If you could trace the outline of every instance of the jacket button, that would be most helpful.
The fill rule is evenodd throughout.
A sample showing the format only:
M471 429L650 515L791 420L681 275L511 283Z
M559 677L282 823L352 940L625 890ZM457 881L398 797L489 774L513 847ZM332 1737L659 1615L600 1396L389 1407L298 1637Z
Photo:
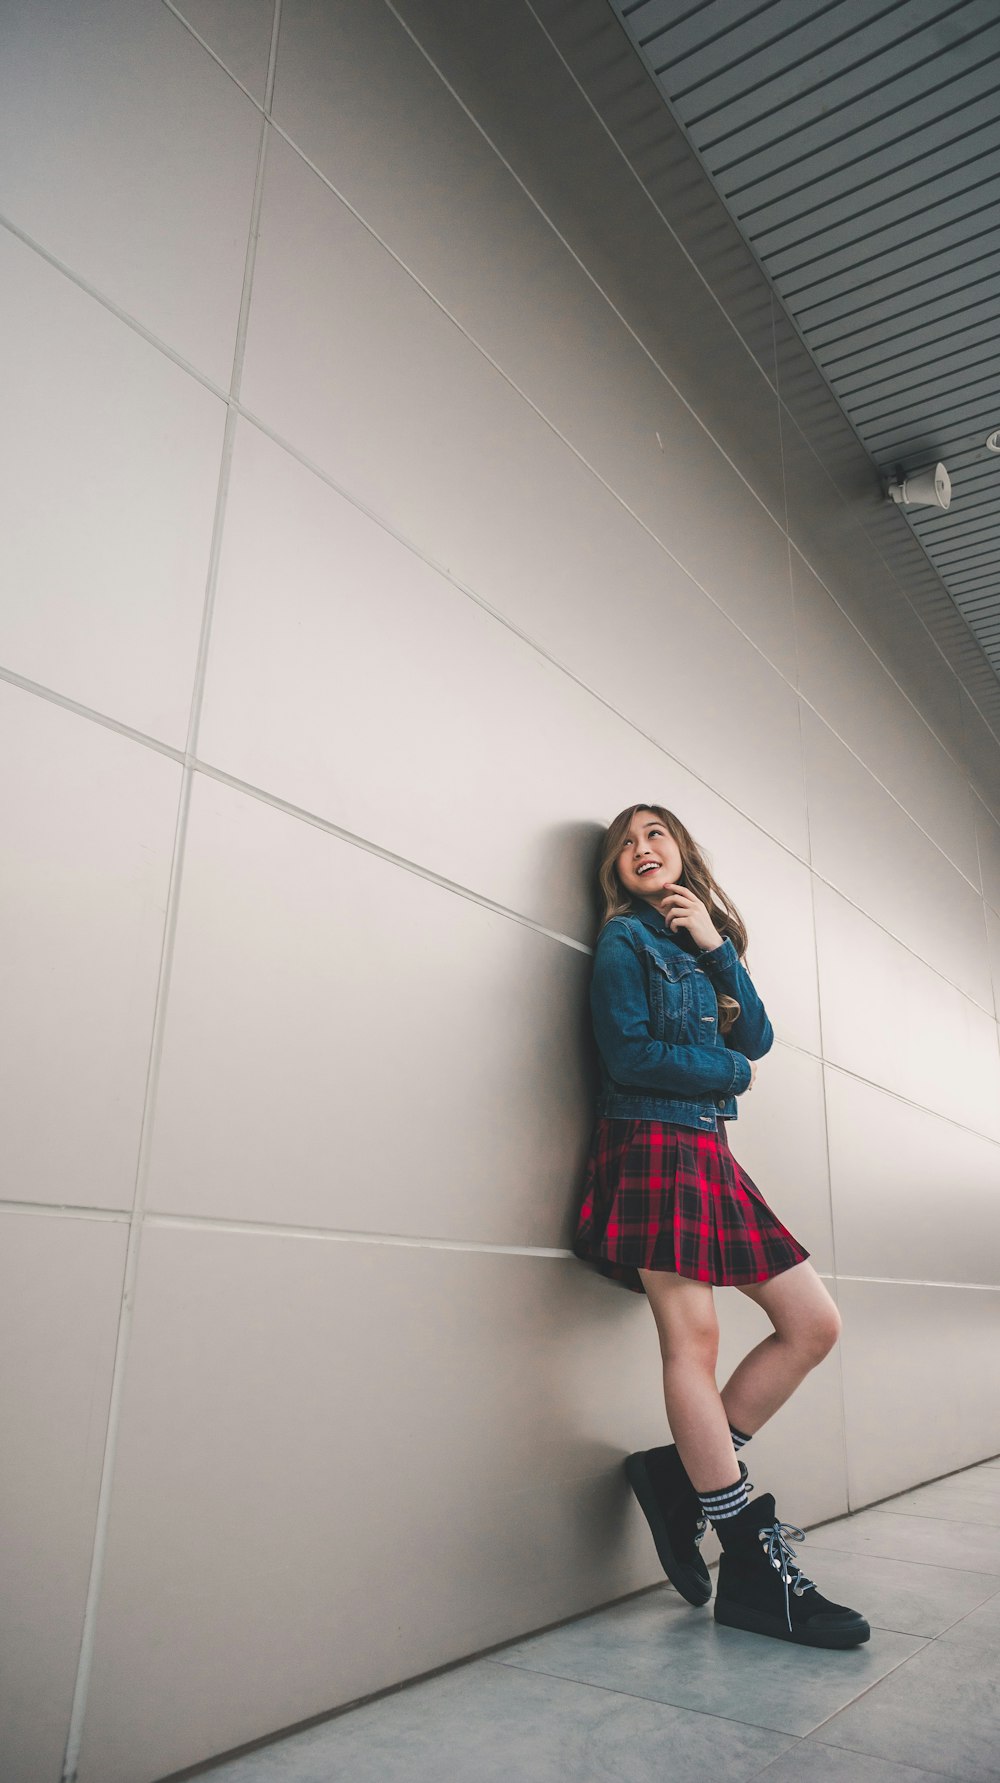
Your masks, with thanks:
M725 1108L725 1099L718 1099L716 1105L719 1109Z

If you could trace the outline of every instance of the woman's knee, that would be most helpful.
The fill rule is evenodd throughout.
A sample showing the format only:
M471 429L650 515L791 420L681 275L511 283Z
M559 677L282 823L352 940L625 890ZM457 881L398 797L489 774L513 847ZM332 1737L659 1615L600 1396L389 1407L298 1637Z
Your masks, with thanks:
M831 1301L829 1306L818 1309L806 1326L798 1335L799 1346L806 1351L813 1365L818 1364L832 1351L841 1336L842 1320L836 1305Z
M743 1292L760 1304L771 1320L777 1339L800 1353L808 1367L814 1366L830 1353L841 1335L842 1321L835 1301L811 1264L806 1260L795 1268L759 1284L744 1288Z

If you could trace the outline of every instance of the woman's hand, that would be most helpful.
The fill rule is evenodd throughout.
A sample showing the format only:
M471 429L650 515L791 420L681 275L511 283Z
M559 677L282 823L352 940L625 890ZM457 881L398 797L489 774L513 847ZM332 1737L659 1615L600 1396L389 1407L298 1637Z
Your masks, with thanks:
M688 887L675 883L667 888L658 898L650 900L654 907L659 909L671 931L677 926L685 927L694 942L702 949L712 949L723 942L724 938L716 929L706 906Z
M679 926L685 927L693 940L702 949L712 949L724 941L724 937L716 930L705 904L689 888L675 883L652 903L663 915L670 931ZM757 1060L750 1060L751 1078L746 1093L752 1090L757 1072Z

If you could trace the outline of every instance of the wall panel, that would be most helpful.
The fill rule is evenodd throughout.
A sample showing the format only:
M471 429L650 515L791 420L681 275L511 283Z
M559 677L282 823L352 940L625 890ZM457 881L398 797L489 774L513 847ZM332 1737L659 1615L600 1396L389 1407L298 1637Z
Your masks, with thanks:
M242 393L250 410L349 495L465 586L710 781L723 751L738 776L737 803L804 853L804 818L795 795L800 766L790 751L796 720L793 690L684 572L308 168L279 139L270 148ZM706 650L727 696L710 725L695 680L672 681L667 701L653 648L658 640L693 659ZM744 546L695 477L674 499L713 530L736 574ZM312 282L296 275L303 260L314 269ZM641 636L646 648L637 656L630 636ZM756 767L758 751L767 757L767 772ZM365 424L377 412L379 430Z
M9 0L0 20L0 214L210 378L228 388L235 344L260 130L260 114L174 15L157 0L88 0L69 8L54 0Z
M1000 1156L996 1141L890 1094L828 1065L825 1077L837 1266L841 1275L938 1283L1000 1286L1000 1196L997 1191Z
M8 438L1 497L9 576L0 623L0 739L6 766L2 1210L9 1251L14 1594L4 1631L15 1680L4 1731L25 1783L79 1783L142 1783L659 1579L621 1459L666 1437L655 1330L643 1303L568 1255L597 1083L588 1004L598 842L616 811L645 796L678 812L748 925L750 966L776 1033L728 1136L737 1158L809 1252L845 1319L843 1340L753 1441L751 1479L803 1527L989 1455L1000 1174L1000 753L962 637L924 623L928 568L678 134L648 99L606 0L458 9L442 0L331 6L268 0L92 0L71 9L17 3L0 23L0 271L4 276ZM771 1326L749 1295L719 1293L721 1382Z
M0 786L0 815L7 853L2 918L5 1020L0 1031L0 1113L4 1135L2 1194L12 1201L129 1209L133 1202L181 774L170 758L0 680L0 754L10 769Z
M477 1242L551 1246L561 1244L589 1133L591 1089L583 1046L589 955L313 826L204 778L195 786L148 1186L150 1208L219 1218Z
M983 947L983 897L860 761L809 708L802 709L804 751L808 783L812 861L817 873L892 935L958 987L972 1001L992 1014L989 966ZM969 787L962 785L948 758L940 762L942 791L951 783L964 809L969 812Z
M0 1544L2 1548L3 1612L0 1622L0 1771L5 1783L35 1783L60 1776L74 1690L101 1482L127 1226L124 1220L32 1216L6 1207L0 1214L0 1407L4 1437L0 1453Z
M660 1418L656 1335L643 1306L567 1260L150 1225L145 1234L117 1473L117 1501L99 1622L80 1783L133 1783L138 1765L151 1778L394 1682L418 1660L422 1671L653 1581L657 1563L632 1514L618 1458L636 1431L655 1442Z
M881 662L869 642L793 548L791 560L795 598L800 690L811 706L977 889L980 881L968 776L961 757L952 756L933 730L929 714L915 705Z
M706 414L706 363L695 336L687 345L687 374L698 364L698 401L691 405L679 366L681 305L700 311L711 296L676 242L659 229L648 232L666 258L657 281L671 318L669 331L635 333L609 303L590 266L545 208L535 180L514 174L473 114L450 92L410 35L384 10L366 7L321 10L294 0L282 13L281 53L274 105L275 121L365 223L477 345L786 675L794 676L794 648L785 560L777 393L744 352L720 351L711 368L726 403L739 409L739 445L733 450L731 413L721 435ZM732 576L729 539L741 539L743 575ZM619 177L632 197L640 191L623 168ZM714 494L715 516L708 521L704 502ZM546 40L535 30L536 53ZM512 303L512 287L526 295Z
M844 1320L843 1353L845 1414L851 1507L859 1507L903 1491L910 1484L956 1470L1000 1450L1000 1421L995 1390L998 1289L970 1289L949 1285L841 1280L838 1298ZM940 1553L940 1563L948 1565L947 1552ZM893 1440L884 1438L888 1425Z
M3 530L6 585L18 595L0 602L0 660L5 668L174 747L183 747L189 721L209 559L225 418L224 404L11 234L0 231L0 269L7 326L1 347L6 421L0 466L0 524Z
M816 880L817 935L824 1055L831 1063L995 1140L1000 1140L1000 1056L995 1019L824 882Z

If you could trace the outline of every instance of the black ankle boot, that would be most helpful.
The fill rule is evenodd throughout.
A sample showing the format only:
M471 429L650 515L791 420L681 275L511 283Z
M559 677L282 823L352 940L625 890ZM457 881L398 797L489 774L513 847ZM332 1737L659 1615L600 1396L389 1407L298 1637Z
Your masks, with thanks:
M715 1620L724 1625L797 1643L826 1648L848 1648L870 1639L870 1626L861 1613L826 1599L801 1571L787 1536L806 1539L801 1528L776 1520L774 1496L766 1492L734 1516L714 1526L723 1545L714 1608Z
M668 1578L686 1600L696 1606L703 1606L712 1595L711 1579L698 1545L706 1532L707 1524L698 1495L691 1483L675 1445L671 1444L630 1455L624 1463L626 1476L649 1524L660 1561ZM747 1479L746 1465L740 1462L741 1478Z

